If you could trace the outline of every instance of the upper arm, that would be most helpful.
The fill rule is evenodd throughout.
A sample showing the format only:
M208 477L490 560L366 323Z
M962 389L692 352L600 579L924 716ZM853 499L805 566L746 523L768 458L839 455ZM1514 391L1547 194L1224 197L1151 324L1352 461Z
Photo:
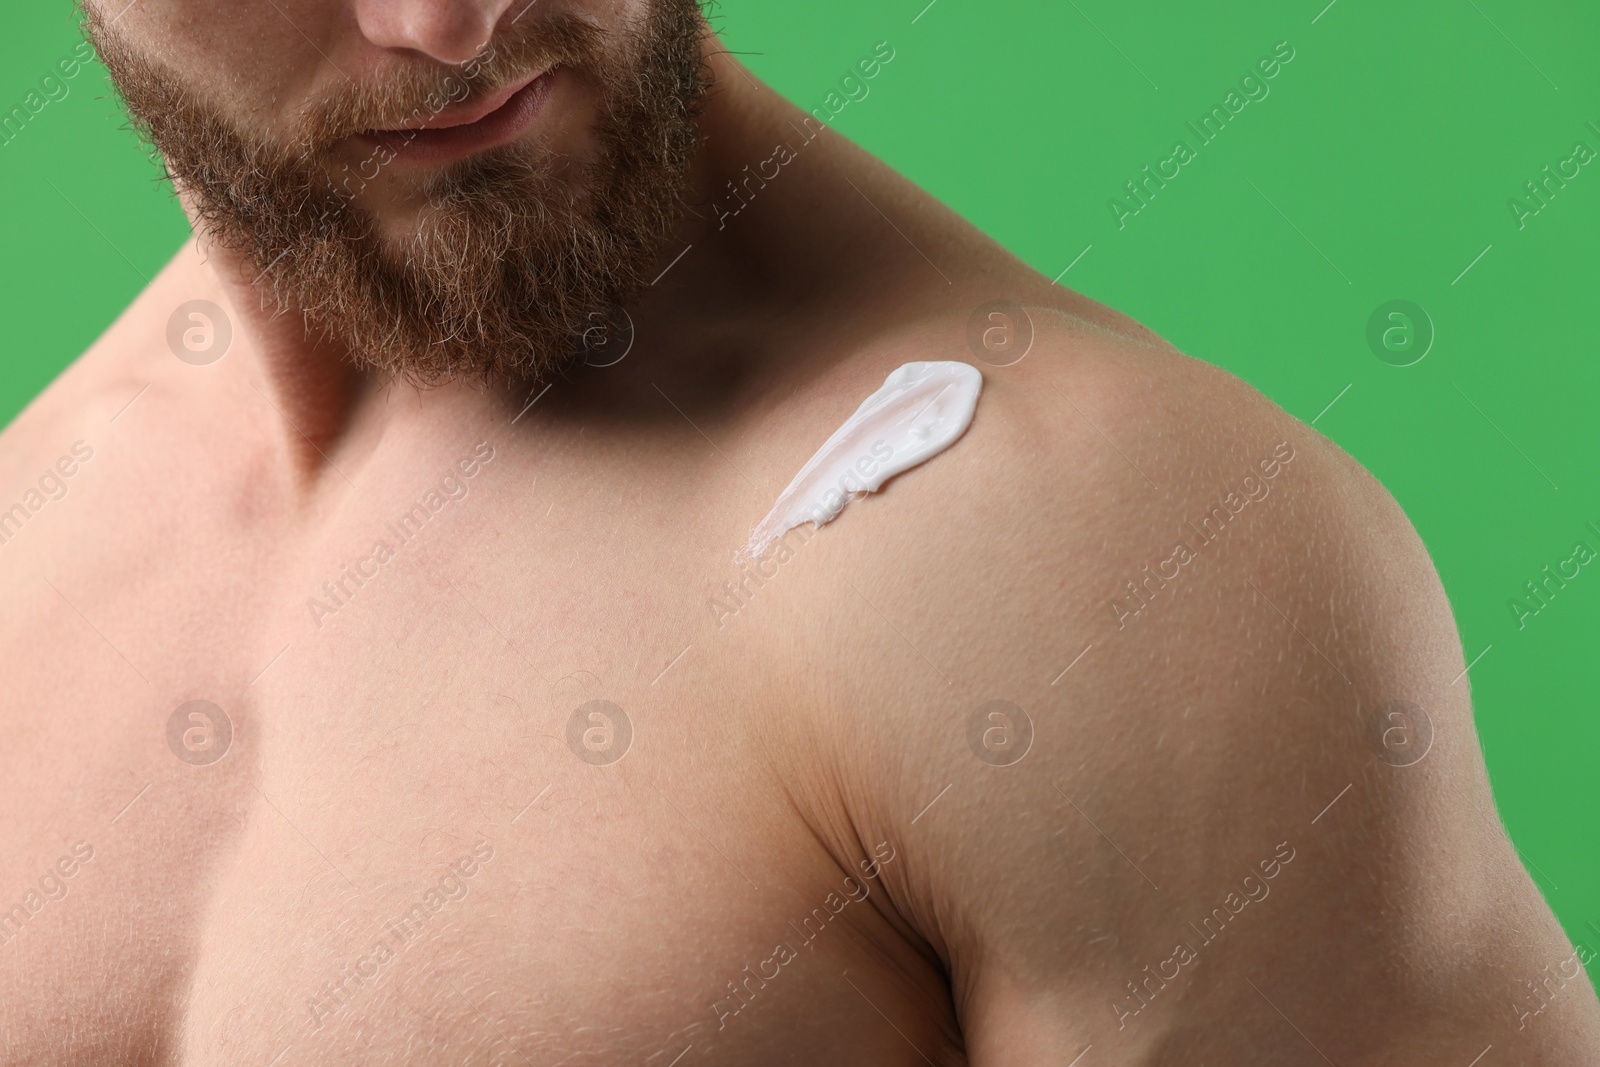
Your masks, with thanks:
M945 965L973 1064L1065 1064L1091 1043L1112 1062L1175 1063L1201 1050L1298 1062L1310 1040L1338 1063L1400 1063L1405 1049L1478 1053L1486 1042L1511 1042L1516 1020L1505 1006L1512 979L1558 962L1565 942L1499 828L1478 748L1453 618L1427 554L1397 505L1355 462L1230 377L1184 359L1080 349L986 373L985 395L967 440L886 495L879 522L844 523L817 542L820 565L844 578L829 609L832 632L849 635L808 682L843 771L843 801L860 833L895 841L904 860L885 882L898 913ZM1596 1018L1586 987L1537 1039L1555 1049Z

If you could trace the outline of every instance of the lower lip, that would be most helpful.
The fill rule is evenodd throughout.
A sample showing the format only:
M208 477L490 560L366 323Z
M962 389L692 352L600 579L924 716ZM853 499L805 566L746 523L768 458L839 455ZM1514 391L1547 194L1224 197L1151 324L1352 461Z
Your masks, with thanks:
M365 139L392 152L397 162L442 163L453 161L511 142L523 134L541 114L553 88L558 69L550 69L514 94L499 108L475 122L454 126L429 129L369 131L360 135Z

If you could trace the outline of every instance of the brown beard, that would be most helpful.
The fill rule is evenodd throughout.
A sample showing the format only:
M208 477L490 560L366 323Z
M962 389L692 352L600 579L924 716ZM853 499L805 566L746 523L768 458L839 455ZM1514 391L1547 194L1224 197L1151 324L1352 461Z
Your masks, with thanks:
M544 380L581 357L585 332L615 321L617 309L640 292L682 209L689 167L699 142L698 117L711 84L700 46L708 31L695 0L654 0L649 18L618 47L606 48L603 31L570 16L513 27L462 70L411 71L396 84L367 87L306 105L293 148L239 130L196 96L178 75L137 53L89 10L83 23L132 118L176 186L191 197L200 231L241 255L279 311L300 311L309 338L328 338L359 365L425 385L471 376L500 380ZM364 179L348 169L333 175L330 148L354 132L395 127L438 111L441 100L480 96L553 62L578 70L601 89L594 159L560 172L543 138L497 148L442 169L421 187L427 204L415 233L393 242L378 237L375 217L354 201ZM361 173L371 178L375 163L364 160Z

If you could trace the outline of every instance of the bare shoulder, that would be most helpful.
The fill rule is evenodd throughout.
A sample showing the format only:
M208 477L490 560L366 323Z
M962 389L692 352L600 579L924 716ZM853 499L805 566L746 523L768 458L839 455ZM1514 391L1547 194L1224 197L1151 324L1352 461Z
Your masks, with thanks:
M103 339L71 364L0 432L0 545L8 551L0 565L0 582L18 578L28 569L16 566L24 552L16 542L31 543L36 550L60 537L63 514L75 509L61 502L84 494L83 486L100 481L99 472L107 466L107 450L118 429L114 421L121 408L152 384L129 372L128 364L111 355L117 340ZM46 527L55 528L49 538L39 532Z
M1574 1064L1596 1048L1600 1011L1569 946L1501 831L1481 760L1453 615L1425 548L1396 502L1356 461L1234 377L1162 346L1066 319L1042 325L1030 355L1010 367L989 367L974 424L957 445L851 509L808 542L805 617L826 620L807 659L808 724L839 785L816 809L825 836L897 841L902 859L886 876L896 922L950 967L973 1063L1067 1062L1091 1042L1139 1063L1170 1063L1181 1047L1321 1063L1286 1016L1337 1062L1378 1065L1448 1050L1470 1060L1490 1041ZM1520 1002L1514 995L1550 967L1573 978L1564 1000Z
M183 514L193 514L189 502L227 492L228 471L238 466L240 429L259 422L246 400L251 397L240 359L179 359L168 342L169 326L195 308L210 315L206 328L226 340L230 331L217 286L208 282L191 241L85 352L68 365L0 434L0 583L15 596L23 585L53 596L38 574L55 575L57 562L69 557L109 574L117 560L138 559L146 570L152 565L143 537L158 538L161 525L151 517L174 515L173 500L184 499Z
M0 432L0 473L13 476L23 474L76 440L107 439L117 433L117 424L136 399L148 399L148 391L169 392L187 368L165 348L167 321L184 303L202 297L219 298L215 285L206 285L193 242L186 243L158 275L103 332L88 349L77 357Z

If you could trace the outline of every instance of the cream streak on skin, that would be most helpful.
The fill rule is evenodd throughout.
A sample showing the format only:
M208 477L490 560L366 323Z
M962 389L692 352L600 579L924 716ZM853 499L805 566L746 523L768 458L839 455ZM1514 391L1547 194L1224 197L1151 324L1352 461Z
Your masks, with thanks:
M734 558L741 563L759 559L778 537L802 523L810 522L819 528L836 518L856 495L878 491L886 481L940 453L958 440L970 425L982 386L982 375L974 366L956 361L910 362L896 369L803 466Z

